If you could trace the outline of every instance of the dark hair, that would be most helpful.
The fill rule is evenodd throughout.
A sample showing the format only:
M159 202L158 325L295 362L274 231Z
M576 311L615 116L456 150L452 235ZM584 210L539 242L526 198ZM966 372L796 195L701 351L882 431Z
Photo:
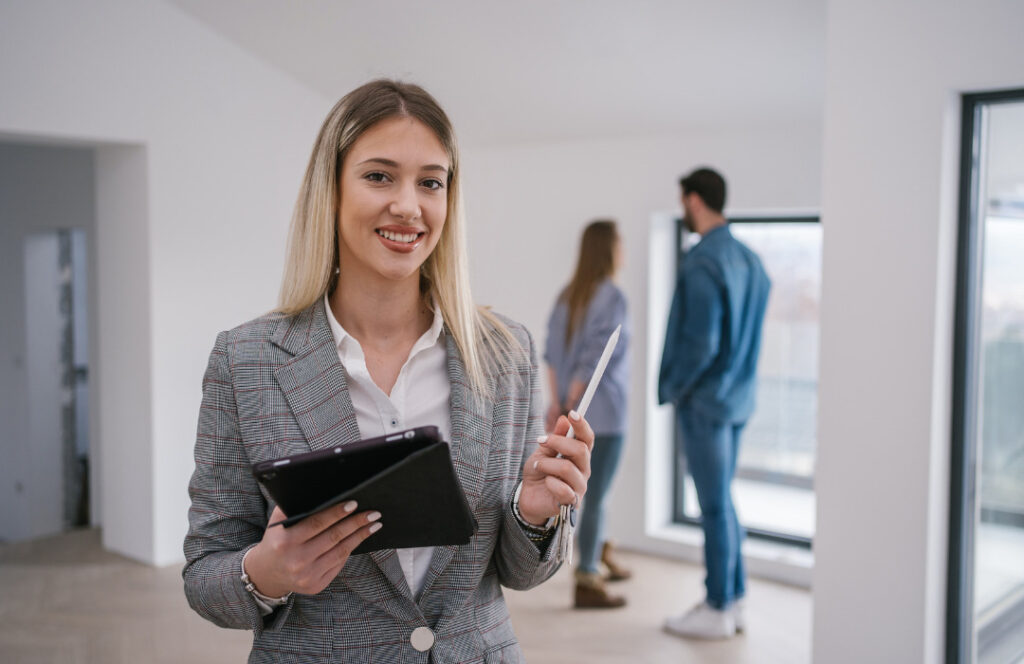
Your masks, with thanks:
M726 199L726 184L724 178L717 172L710 168L702 167L681 178L679 182L684 195L694 193L698 195L707 207L718 213L722 213Z
M561 296L568 306L568 322L566 330L566 344L570 343L574 332L582 321L588 305L599 283L615 273L614 250L619 238L615 222L611 220L598 220L591 223L585 228L581 240L579 257L574 275Z

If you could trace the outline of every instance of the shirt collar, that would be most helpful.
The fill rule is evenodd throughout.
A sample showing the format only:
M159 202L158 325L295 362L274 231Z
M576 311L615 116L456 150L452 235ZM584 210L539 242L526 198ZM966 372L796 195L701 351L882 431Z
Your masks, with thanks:
M728 222L727 222L710 230L702 236L702 239L718 234L726 234L731 235Z
M323 302L329 325L338 349L347 355L350 351L358 354L361 358L363 354L361 347L357 340L348 333L337 320L330 305L328 295L325 293ZM433 318L431 326L416 342L410 352L409 357L412 357L421 350L432 347L438 343L443 328L444 322L440 309L437 305L436 300L432 298L431 302L432 306Z

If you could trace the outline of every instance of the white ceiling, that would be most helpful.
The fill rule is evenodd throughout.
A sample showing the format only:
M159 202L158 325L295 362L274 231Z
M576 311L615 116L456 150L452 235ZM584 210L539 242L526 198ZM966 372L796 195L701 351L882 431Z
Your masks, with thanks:
M461 0L356 2L349 0L169 0L220 33L333 100L364 81L384 75L420 83L432 92L451 115L464 144L471 145L664 133L695 128L794 125L821 122L824 91L825 0L730 0L723 2L684 0L521 0L515 1Z

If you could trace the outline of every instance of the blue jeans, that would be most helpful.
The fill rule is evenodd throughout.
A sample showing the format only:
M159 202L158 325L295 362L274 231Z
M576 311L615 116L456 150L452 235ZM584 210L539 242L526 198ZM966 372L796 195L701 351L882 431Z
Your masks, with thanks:
M621 458L624 441L623 435L596 435L591 460L591 475L588 481L587 490L579 518L578 539L579 561L579 571L593 573L598 572L600 549L604 541L603 536L606 504L610 487Z
M717 609L725 609L745 594L745 572L741 549L744 532L738 521L731 495L731 484L735 471L741 432L746 423L719 422L691 409L679 408L677 412L688 468L694 482L702 516L701 522L704 533L704 554L707 573L705 581L708 604Z

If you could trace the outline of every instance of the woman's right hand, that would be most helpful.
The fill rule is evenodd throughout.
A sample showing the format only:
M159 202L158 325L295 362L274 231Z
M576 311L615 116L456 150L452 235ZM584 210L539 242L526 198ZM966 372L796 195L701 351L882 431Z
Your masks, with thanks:
M270 597L280 597L292 592L304 594L316 594L326 588L342 569L354 549L373 533L380 529L380 513L375 511L352 514L357 506L354 500L315 513L288 528L280 526L267 527L262 539L248 554L245 560L245 571L259 592ZM287 518L276 505L270 517L270 524Z

